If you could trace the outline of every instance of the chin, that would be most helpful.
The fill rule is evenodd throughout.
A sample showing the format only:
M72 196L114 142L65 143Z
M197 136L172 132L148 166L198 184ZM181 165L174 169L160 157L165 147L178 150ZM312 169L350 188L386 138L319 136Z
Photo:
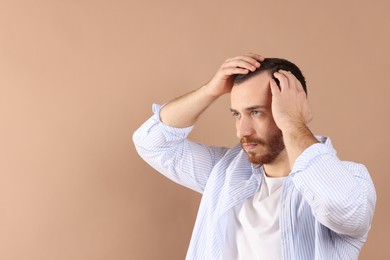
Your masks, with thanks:
M249 161L254 164L269 164L273 162L277 157L271 155L267 155L257 156L248 154Z
M249 161L254 164L261 164L259 165L267 164L271 164L277 161L285 150L280 151L280 152L272 154L273 153L261 154L252 153L248 153L247 152Z

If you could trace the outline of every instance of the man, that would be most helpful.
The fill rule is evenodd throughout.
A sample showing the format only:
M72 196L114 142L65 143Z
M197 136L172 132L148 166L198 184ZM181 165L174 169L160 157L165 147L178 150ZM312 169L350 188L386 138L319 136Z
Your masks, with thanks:
M189 249L187 253L187 259L215 260L220 259L323 259L327 260L342 259L356 259L367 237L372 221L376 199L375 189L366 168L360 164L342 161L338 158L329 138L321 136L315 137L307 126L312 117L307 99L305 79L297 66L283 59L265 59L255 53L229 59L224 62L210 82L198 89L174 100L162 107L157 105L153 106L154 115L135 132L133 138L137 150L141 157L157 170L174 181L203 194ZM198 118L218 97L231 92L231 112L235 119L237 134L241 144L231 148L211 147L190 141L186 138Z

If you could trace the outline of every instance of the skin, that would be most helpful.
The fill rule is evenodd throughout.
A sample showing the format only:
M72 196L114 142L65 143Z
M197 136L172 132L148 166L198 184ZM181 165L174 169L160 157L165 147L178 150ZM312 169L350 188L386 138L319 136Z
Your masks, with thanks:
M300 83L291 72L283 71L276 72L274 76L280 81L280 90L270 75L266 73L261 73L233 88L234 74L246 74L259 68L264 58L256 54L247 54L226 60L217 71L213 78L205 85L168 103L161 111L160 116L163 123L174 127L183 128L195 124L200 115L219 97L231 92L231 107L233 111L239 113L240 117L236 122L237 134L238 138L249 135L267 140L278 128L282 132L285 148L272 162L264 164L267 175L271 177L278 177L287 176L291 170L296 159L302 152L317 141L307 125L312 118L310 107L305 93ZM253 113L248 113L252 106L261 106L264 110L263 118L253 117ZM243 148L254 153L262 153L262 147L249 145Z
M232 114L235 119L236 129L237 136L241 143L243 148L248 154L251 162L257 164L264 164L265 170L268 176L272 172L277 172L284 173L284 169L289 167L288 159L281 131L275 123L272 112L272 96L270 86L271 75L265 71L232 88L231 95L231 110ZM278 150L276 155L268 159L266 155L270 153L269 143L273 136L278 136L276 137L282 144L281 150ZM284 174L274 174L274 178L284 176ZM256 140L262 140L263 144L259 144Z

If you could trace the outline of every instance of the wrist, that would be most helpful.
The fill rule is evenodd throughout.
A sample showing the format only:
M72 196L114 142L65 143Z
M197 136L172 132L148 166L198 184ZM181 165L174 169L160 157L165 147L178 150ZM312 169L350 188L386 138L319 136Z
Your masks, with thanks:
M285 143L292 143L296 146L300 147L304 149L310 146L315 143L318 143L318 141L308 127L304 124L296 124L288 127L283 130L282 129L283 136Z
M286 129L282 130L283 138L287 152L291 169L292 169L294 164L296 160L299 156L301 154L308 148L314 144L318 143L318 141L307 126L304 123L299 125L295 125L294 127L290 127Z
M291 122L285 124L281 127L280 128L284 135L288 136L288 135L292 136L297 135L301 135L299 134L305 133L309 130L307 126L303 123L299 122Z
M224 94L214 90L216 89L215 86L213 86L211 82L209 82L200 88L200 90L204 95L210 99L214 99L214 100L218 98Z

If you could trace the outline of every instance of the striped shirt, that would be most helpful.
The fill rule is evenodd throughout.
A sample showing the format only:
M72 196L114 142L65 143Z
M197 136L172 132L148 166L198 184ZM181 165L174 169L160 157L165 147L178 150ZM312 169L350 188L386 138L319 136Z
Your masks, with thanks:
M342 161L338 158L329 138L318 136L317 138L321 143L314 144L305 150L297 159L290 174L284 181L280 207L280 221L282 252L283 259L309 260L318 259L330 260L343 259L357 259L360 251L367 238L374 212L376 200L375 188L365 166L357 163ZM186 139L193 127L183 128L170 127L161 122L159 115L161 106L153 105L154 115L141 126L133 135L134 144L140 156L155 169L173 181L203 194L186 259L207 260L223 260L223 255L229 214L234 207L255 194L263 179L258 177L260 168L251 164L246 154L239 145L229 148L208 146Z

